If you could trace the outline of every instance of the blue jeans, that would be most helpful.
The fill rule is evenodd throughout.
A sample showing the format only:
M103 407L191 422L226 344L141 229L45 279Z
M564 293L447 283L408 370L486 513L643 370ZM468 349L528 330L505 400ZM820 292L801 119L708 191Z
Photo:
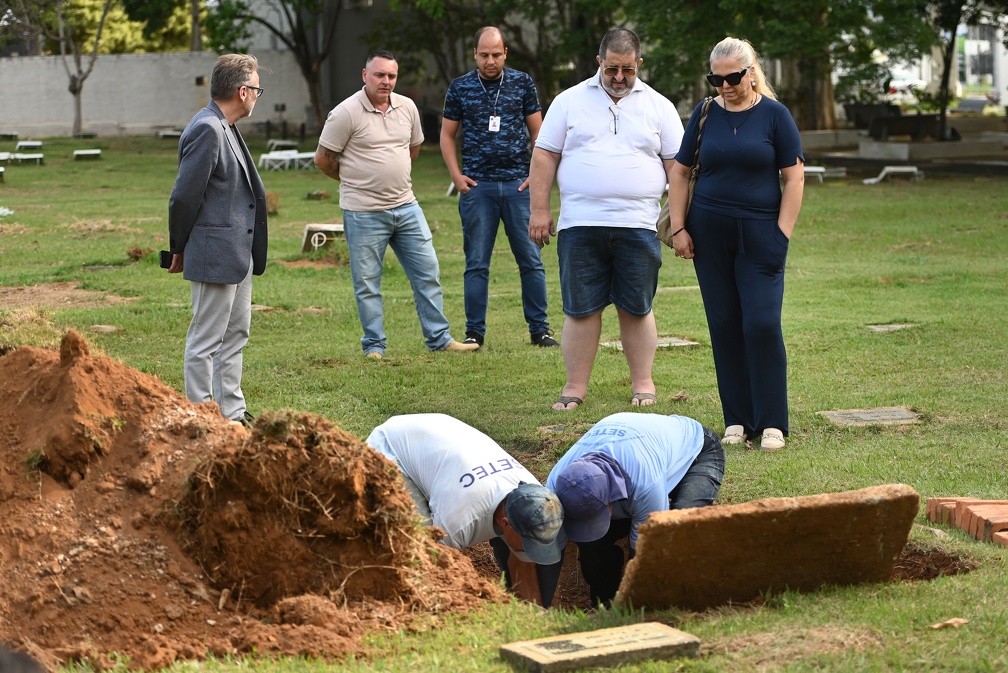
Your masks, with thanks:
M504 229L520 272L523 312L531 335L548 332L546 279L539 248L529 239L528 226L530 211L529 191L517 191L523 180L515 179L506 181L479 180L477 185L459 197L459 212L463 230L466 265L464 276L465 309L467 318L466 331L485 335L489 288L489 268L500 221L504 221Z
M378 352L382 354L388 345L383 325L383 306L381 287L384 257L387 247L391 246L410 283L413 292L416 310L428 350L441 350L452 340L447 319L443 312L443 298L439 275L439 265L433 245L431 232L422 210L415 201L386 211L365 212L344 210L344 228L349 251L351 272L360 320L364 333L361 342L364 353Z

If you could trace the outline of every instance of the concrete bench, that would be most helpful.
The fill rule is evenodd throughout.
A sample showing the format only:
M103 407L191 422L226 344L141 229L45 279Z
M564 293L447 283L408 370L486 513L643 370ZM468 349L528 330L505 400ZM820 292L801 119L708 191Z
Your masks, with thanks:
M1 166L0 167L0 182L4 182L4 176L5 168Z
M180 138L182 131L174 129L165 129L157 132L157 136L162 139L167 138Z
M0 132L0 140L18 140L18 132Z
M303 252L308 252L319 249L327 245L336 238L344 235L344 225L341 223L324 223L320 224L307 224L305 227L301 250Z
M257 166L262 169L273 171L286 170L290 168L292 162L295 162L299 153L295 150L283 150L279 151L268 152L261 155Z
M44 154L40 153L13 153L13 160L18 163L23 163L27 161L34 161L37 165L41 165L44 161Z
M273 139L268 141L267 142L267 152L273 152L279 150L298 150L298 141L282 139Z
M822 183L826 171L825 167L817 166L810 166L806 165L804 168L804 174L807 180L810 176L817 179L819 183Z
M924 179L924 174L914 166L885 166L877 177L864 179L863 183L867 185L873 184L877 184L884 180L889 176L897 174L910 175L914 180L919 181Z
M30 140L25 140L21 141L18 141L15 148L16 152L23 150L34 149L41 149L42 145L42 141Z
M294 168L297 169L304 170L313 169L315 166L314 160L315 156L315 152L298 152L294 158Z
M7 162L11 161L13 157L12 153L8 152L0 152L0 162Z
M97 159L101 157L101 149L79 149L73 151L73 160L86 159Z

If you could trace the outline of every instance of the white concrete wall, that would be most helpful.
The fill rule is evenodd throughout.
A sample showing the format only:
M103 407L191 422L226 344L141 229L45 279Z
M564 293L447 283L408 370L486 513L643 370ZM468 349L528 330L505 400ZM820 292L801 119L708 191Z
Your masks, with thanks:
M185 52L181 53L101 55L84 85L82 97L82 124L84 132L105 135L152 134L162 128L182 128L197 110L208 104L211 73L217 57L213 52ZM21 138L71 135L74 116L74 100L68 89L68 77L60 56L0 58L0 133L17 132ZM284 120L295 127L311 119L309 94L300 71L290 53L285 51L253 51L260 63L273 72L260 72L261 84L266 90L249 121ZM281 102L286 105L286 112L277 113L273 107Z

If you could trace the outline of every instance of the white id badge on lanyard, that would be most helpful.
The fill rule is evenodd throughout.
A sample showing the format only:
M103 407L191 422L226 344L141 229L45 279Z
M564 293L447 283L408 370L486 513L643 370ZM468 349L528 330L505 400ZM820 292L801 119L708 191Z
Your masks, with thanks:
M501 118L498 116L490 116L489 121L488 130L492 132L498 132L500 129L500 122Z

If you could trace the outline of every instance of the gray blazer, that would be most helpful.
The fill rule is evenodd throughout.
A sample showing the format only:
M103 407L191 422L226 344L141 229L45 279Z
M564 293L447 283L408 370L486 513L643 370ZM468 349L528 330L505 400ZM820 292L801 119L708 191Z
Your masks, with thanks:
M254 275L260 275L265 271L268 240L265 189L248 149L237 130L232 132L217 103L212 102L190 120L179 139L179 171L169 202L169 248L172 253L184 253L183 278L192 281L237 285L246 276L251 261Z

